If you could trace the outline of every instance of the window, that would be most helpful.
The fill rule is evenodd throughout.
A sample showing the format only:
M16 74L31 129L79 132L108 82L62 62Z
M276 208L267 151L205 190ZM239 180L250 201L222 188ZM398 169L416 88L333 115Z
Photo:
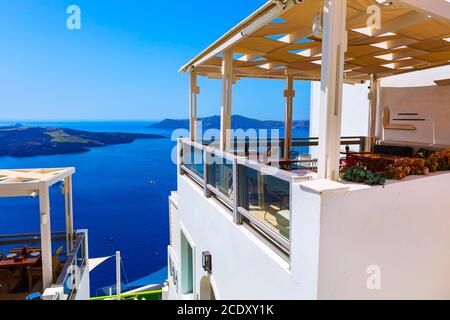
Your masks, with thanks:
M193 248L182 231L181 233L181 275L182 279L181 284L182 294L194 294L194 257Z

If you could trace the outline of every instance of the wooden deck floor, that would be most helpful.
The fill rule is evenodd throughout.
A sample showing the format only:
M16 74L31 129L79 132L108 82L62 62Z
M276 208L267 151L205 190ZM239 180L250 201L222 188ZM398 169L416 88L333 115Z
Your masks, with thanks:
M22 290L14 290L20 285L21 281L20 277L14 276L11 281L10 287L11 291L8 290L8 277L2 274L0 276L0 300L10 300L8 301L17 300L25 300L26 296L33 292L42 292L42 281L40 280L35 283L34 282L34 286L30 292L22 292Z

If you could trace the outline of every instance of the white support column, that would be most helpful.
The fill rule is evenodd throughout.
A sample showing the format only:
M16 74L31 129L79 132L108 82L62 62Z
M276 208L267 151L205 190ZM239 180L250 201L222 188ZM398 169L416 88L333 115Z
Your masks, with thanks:
M117 251L116 254L116 294L117 300L121 300L121 255L120 251Z
M66 233L66 249L67 253L71 252L73 248L73 238L74 234L73 221L73 207L72 184L72 177L70 176L64 179L64 185L65 207L65 211Z
M295 96L294 84L293 75L287 75L286 80L286 88L284 92L284 96L286 100L285 120L284 149L284 158L289 160L291 151L292 139L292 135L293 113L293 100Z
M339 176L340 147L341 133L342 100L343 82L344 58L347 47L346 16L347 0L324 0L323 28L322 49L321 92L320 122L319 131L319 150L318 171L319 179L324 179L337 180Z
M50 212L49 191L47 185L44 183L40 183L39 190L40 223L41 241L42 264L43 280L43 290L51 287L53 283L52 251L51 229L50 216Z
M198 85L197 84L197 76L195 72L191 71L190 74L190 138L193 142L196 138L196 133L197 127L196 129L197 113L197 104L198 96L200 93L200 89Z
M222 103L221 112L220 143L220 148L222 151L226 151L230 149L231 143L231 138L230 134L231 124L232 100L233 73L233 58L232 51L227 50L223 52L222 71Z
M377 112L378 94L378 80L375 75L371 75L370 87L369 98L369 124L368 129L369 127L368 138L368 146L365 147L367 152L373 151L373 147L376 137Z
M375 131L374 136L376 140L382 140L384 139L383 134L383 107L381 104L381 98L380 100L382 89L380 80L376 81L377 99L375 107Z

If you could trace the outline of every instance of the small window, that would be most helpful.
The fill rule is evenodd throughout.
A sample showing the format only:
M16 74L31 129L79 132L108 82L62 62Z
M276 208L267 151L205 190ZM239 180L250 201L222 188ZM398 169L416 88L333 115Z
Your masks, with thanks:
M181 288L183 294L193 294L194 290L193 291L194 285L194 266L193 249L191 245L185 236L182 231L181 236L181 274L182 278L181 284L182 284Z

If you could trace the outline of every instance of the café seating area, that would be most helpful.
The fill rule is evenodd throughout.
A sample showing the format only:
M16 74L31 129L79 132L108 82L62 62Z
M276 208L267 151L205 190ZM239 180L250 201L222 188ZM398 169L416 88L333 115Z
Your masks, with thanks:
M41 248L32 243L28 242L20 244L16 243L25 236L23 235L18 235L16 240L10 237L14 236L0 236L0 300L22 300L26 299L30 296L43 293L43 284L42 259ZM52 255L53 277L53 281L56 282L63 268L65 250L64 245L60 245L65 238L59 233L53 234L54 250ZM35 236L30 235L26 235L26 238L33 239L29 241L35 241Z

